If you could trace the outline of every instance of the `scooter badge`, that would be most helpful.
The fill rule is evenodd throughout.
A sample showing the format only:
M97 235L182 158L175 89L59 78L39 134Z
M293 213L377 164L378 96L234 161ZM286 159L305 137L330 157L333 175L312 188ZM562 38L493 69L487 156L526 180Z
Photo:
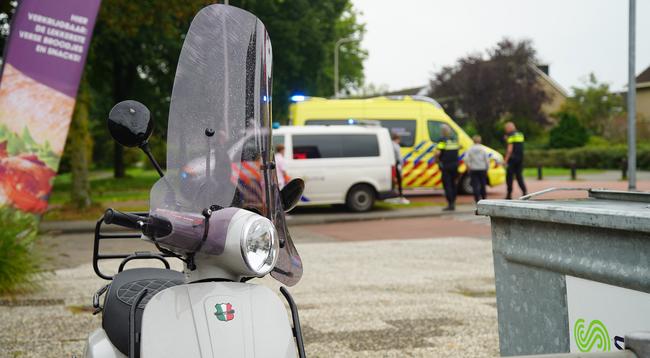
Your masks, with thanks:
M234 315L235 311L230 303L220 303L215 305L216 313L215 311L215 315L219 321L229 321L234 319Z

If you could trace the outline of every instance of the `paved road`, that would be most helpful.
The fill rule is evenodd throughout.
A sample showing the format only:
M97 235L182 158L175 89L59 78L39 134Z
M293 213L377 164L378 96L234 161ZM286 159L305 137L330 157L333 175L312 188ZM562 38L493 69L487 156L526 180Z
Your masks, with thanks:
M291 290L300 307L308 353L312 357L348 357L371 356L394 357L446 357L451 354L461 357L496 357L498 344L489 227L486 220L465 213L446 217L385 220L298 226L291 229L305 264L304 279ZM104 282L94 276L89 261L92 247L90 235L75 234L43 237L40 244L49 258L49 267L55 271L44 275L41 291L17 297L18 301L0 301L0 356L57 357L80 353L85 335L100 324L99 318L89 313L90 296ZM108 249L122 251L142 248L139 242L123 243L112 242ZM264 279L261 284L277 287L275 281Z

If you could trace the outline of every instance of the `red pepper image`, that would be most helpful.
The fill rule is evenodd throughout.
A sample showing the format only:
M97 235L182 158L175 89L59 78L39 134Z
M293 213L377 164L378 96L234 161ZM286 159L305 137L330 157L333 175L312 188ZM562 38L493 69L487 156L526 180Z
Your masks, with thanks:
M47 208L47 196L50 192L52 179L56 173L42 162L36 155L30 154L24 154L16 156L7 156L6 146L6 142L0 144L0 188L11 205L23 211L40 214L44 212Z

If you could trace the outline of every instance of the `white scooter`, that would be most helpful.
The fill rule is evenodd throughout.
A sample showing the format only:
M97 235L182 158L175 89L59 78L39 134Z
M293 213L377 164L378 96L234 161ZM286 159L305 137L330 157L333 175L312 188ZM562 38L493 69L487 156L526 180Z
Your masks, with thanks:
M168 126L167 168L165 174L151 155L147 142L152 130L149 109L136 101L125 101L118 104L109 113L108 127L113 137L122 145L142 148L162 177L151 189L149 213L122 213L109 208L96 227L93 262L96 275L112 281L94 295L93 305L102 316L102 327L90 334L84 354L86 358L237 357L305 357L296 305L286 289L280 289L291 311L293 326L278 295L265 286L246 283L249 279L269 275L288 286L296 284L302 276L302 263L289 235L284 214L298 202L304 188L303 180L290 181L280 192L275 171L271 131L271 44L264 25L251 13L226 5L211 5L201 10L193 19L180 56L171 99ZM106 240L138 238L152 243L159 251L109 255L100 253L100 243ZM129 261L152 259L162 261L166 268L124 268ZM109 259L123 259L115 276L108 275L99 263ZM106 233L106 226L111 224L137 230L138 234ZM183 260L183 273L169 269L169 258Z

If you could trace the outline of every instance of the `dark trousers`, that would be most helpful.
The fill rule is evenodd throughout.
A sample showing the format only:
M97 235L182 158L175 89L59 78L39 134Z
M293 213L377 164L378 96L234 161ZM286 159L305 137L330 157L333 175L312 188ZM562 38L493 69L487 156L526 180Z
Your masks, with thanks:
M507 189L507 194L509 198L512 194L513 186L513 180L515 177L522 192L524 196L527 194L527 190L525 184L523 176L523 161L519 160L520 161L514 161L510 160L508 164L506 175Z
M457 193L456 182L456 178L458 174L458 166L444 166L442 169L442 181L445 194L448 205L453 206L455 203Z
M487 172L488 171L482 170L471 170L469 174L470 174L470 179L474 197L476 202L482 199L486 199Z
M400 197L403 197L402 177L402 174L399 163L396 163L396 175L399 193Z

